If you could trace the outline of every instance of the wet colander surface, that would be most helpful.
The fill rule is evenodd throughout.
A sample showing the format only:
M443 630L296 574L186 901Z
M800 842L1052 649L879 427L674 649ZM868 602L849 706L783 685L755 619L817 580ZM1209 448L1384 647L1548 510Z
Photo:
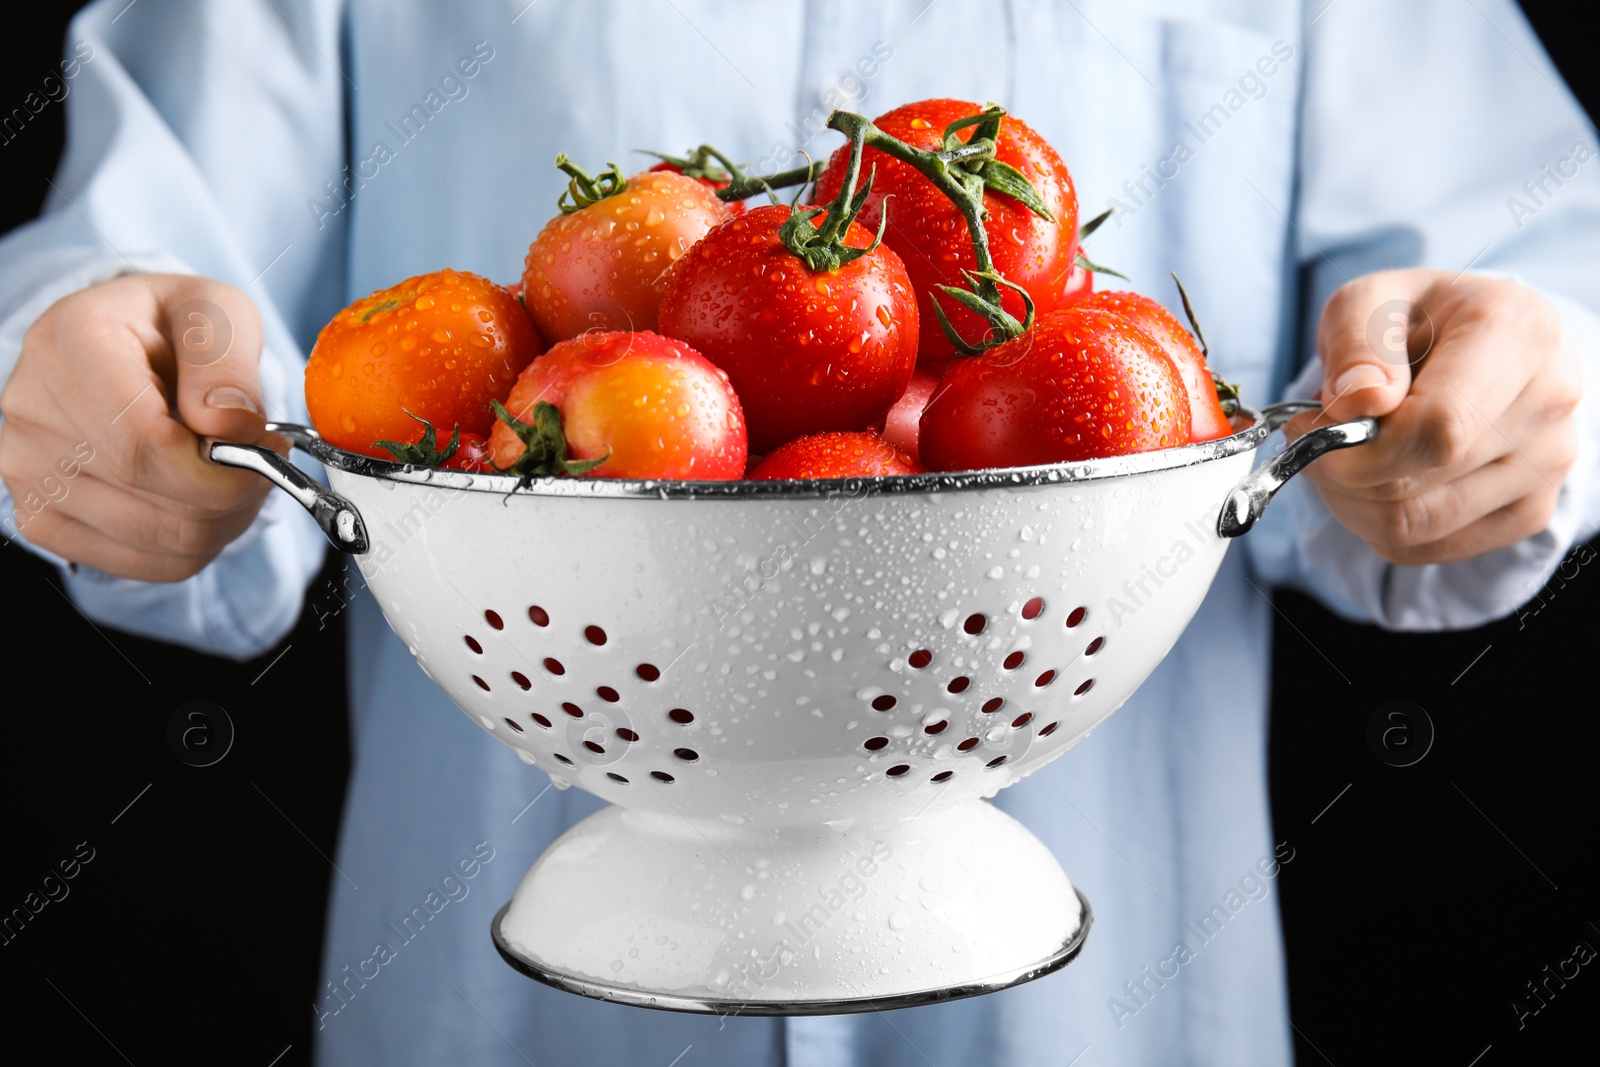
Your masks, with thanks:
M1060 967L1082 946L1089 910L1048 851L1026 830L983 800L1068 750L1129 697L1169 651L1205 597L1231 536L1246 530L1277 487L1319 453L1370 438L1372 424L1324 427L1252 474L1253 453L1283 416L1243 411L1234 437L1155 453L1017 471L797 483L659 483L550 478L520 488L512 477L412 469L339 452L301 428L283 430L327 468L331 494L245 447L219 445L213 456L264 472L311 509L334 542L350 550L390 624L425 671L475 723L561 787L578 786L612 803L549 847L495 923L496 945L511 964L546 983L626 1003L699 1011L834 1012L922 1003L1001 988Z

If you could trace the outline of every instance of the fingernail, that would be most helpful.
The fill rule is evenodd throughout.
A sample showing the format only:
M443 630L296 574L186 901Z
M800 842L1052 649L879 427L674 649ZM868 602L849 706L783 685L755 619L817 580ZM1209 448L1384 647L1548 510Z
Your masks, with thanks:
M260 414L260 409L254 400L241 389L230 386L222 386L211 389L205 396L206 405L214 408L230 410L243 410L255 414Z
M1335 397L1347 396L1354 393L1387 385L1389 380L1387 375L1380 369L1369 364L1361 364L1347 370L1336 379L1329 402Z

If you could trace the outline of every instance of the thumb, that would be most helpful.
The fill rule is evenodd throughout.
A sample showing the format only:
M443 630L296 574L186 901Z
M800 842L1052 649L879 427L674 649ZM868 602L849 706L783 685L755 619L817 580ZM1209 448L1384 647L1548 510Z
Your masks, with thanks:
M1382 274L1360 279L1340 289L1326 305L1318 332L1318 346L1324 371L1320 397L1324 406L1323 421L1345 421L1364 416L1382 417L1398 408L1410 389L1414 364L1422 358L1432 341L1432 328L1408 285L1395 285L1403 279Z
M247 296L230 286L205 279L194 279L165 298L166 332L174 353L176 407L179 420L196 436L256 444L265 434L265 409L259 381L258 366L262 348L262 334L258 312Z

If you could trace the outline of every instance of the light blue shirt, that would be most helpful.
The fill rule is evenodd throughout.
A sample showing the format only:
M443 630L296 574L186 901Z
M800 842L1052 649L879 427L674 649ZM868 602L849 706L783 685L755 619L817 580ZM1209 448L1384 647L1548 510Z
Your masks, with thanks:
M1320 381L1308 338L1322 300L1348 277L1400 265L1506 272L1556 301L1595 391L1600 338L1600 163L1595 135L1510 1L1248 0L787 3L351 0L113 1L94 4L74 22L66 51L81 57L65 90L70 144L43 217L0 243L0 374L9 373L28 323L63 293L132 270L193 270L240 286L261 306L267 339L262 371L272 417L303 421L302 363L319 327L353 297L445 265L511 281L562 185L553 156L643 168L632 148L680 150L705 140L761 167L789 167L838 143L822 125L834 105L873 114L928 95L1002 102L1054 143L1072 170L1087 216L1110 204L1117 214L1092 241L1093 255L1170 304L1169 269L1183 276L1201 312L1219 369L1255 404L1282 394L1309 359L1302 391ZM1548 530L1514 547L1460 564L1397 569L1366 550L1298 483L1230 555L1188 633L1140 691L1091 739L997 799L1053 849L1097 910L1082 957L1060 974L987 998L884 1015L790 1020L692 1017L621 1008L553 991L514 974L492 951L487 923L542 848L598 801L560 790L460 717L414 665L348 567L348 590L310 589L319 612L348 614L354 756L316 1012L321 1063L336 1064L936 1065L1285 1064L1291 1058L1274 858L1292 863L1305 823L1269 827L1266 769L1270 585L1306 588L1343 615L1401 629L1471 626L1507 612L1540 586L1570 545L1597 529L1595 402L1584 400L1582 454ZM65 579L79 606L99 622L240 658L264 651L292 625L324 550L319 535L279 493L259 523L199 577L159 587L83 572ZM431 892L436 912L419 932L399 925ZM465 860L475 871L452 900L440 883ZM1210 937L1193 925L1217 905L1228 917Z

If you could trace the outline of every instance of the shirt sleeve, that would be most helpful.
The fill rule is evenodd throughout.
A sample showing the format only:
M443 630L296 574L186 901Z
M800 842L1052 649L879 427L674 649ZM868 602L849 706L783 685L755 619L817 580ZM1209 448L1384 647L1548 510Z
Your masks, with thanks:
M27 327L55 300L88 285L127 273L192 272L219 279L242 289L259 307L264 329L261 381L269 419L304 422L303 352L340 301L344 261L342 221L306 209L342 178L345 75L338 65L343 10L340 0L245 0L228 6L226 17L202 0L131 6L114 1L90 4L72 23L60 68L59 106L67 108L67 146L41 216L0 240L0 380L11 374ZM297 620L306 584L319 568L326 546L314 524L282 494L273 493L254 526L198 575L178 584L122 580L84 568L64 569L64 582L77 605L97 622L214 653L245 659L272 646ZM30 492L15 500L0 484L0 524L6 537L60 564L65 562L27 543Z
M1482 272L1523 281L1551 300L1583 365L1584 397L1577 410L1581 449L1548 528L1519 544L1469 560L1429 566L1398 566L1381 559L1333 517L1310 482L1299 478L1284 488L1246 542L1253 566L1266 580L1310 593L1347 618L1402 630L1466 628L1506 615L1537 592L1576 543L1600 530L1600 315L1600 165L1593 128L1519 12L1508 0L1463 4L1442 0L1400 5L1371 0L1316 1L1307 10L1307 64L1294 229L1304 296L1303 367L1287 395L1309 398L1322 382L1313 342L1317 317L1328 296L1345 281L1376 270L1410 267Z

